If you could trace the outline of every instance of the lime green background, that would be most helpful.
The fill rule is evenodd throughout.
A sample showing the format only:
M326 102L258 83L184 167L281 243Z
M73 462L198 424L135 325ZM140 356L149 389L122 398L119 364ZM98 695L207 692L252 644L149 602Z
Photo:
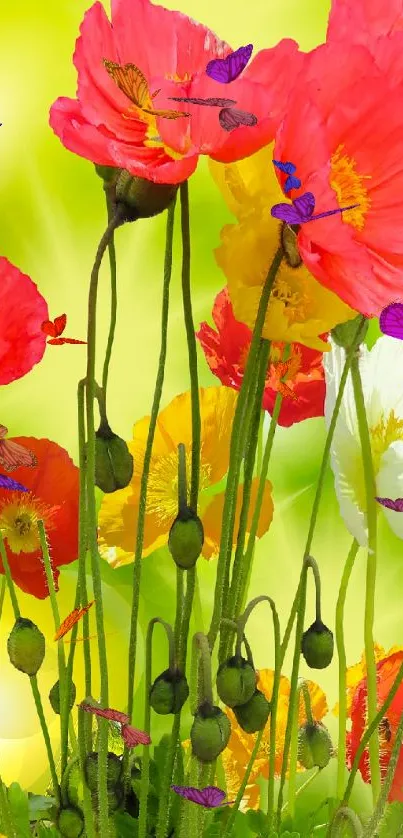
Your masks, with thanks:
M1 7L0 120L1 200L0 251L35 281L48 302L51 317L67 312L67 336L85 338L86 302L90 269L106 216L102 188L91 164L66 151L48 126L48 109L57 96L75 94L76 74L71 58L87 0L52 2L45 0L19 0ZM159 303L162 272L165 216L121 228L117 234L119 302L118 325L111 367L109 401L110 420L117 434L130 439L133 423L150 410L159 346ZM250 595L266 592L275 598L284 628L296 586L324 439L324 420L317 419L277 432L270 474L274 489L275 517L269 534L258 544ZM66 447L77 462L76 386L85 369L85 347L49 347L42 362L27 377L2 388L0 421L8 426L11 435L47 437ZM235 47L250 40L257 49L273 45L284 36L295 38L307 50L324 40L329 3L321 0L258 0L229 2L182 0L181 10L200 19ZM46 762L27 678L9 665L5 641L14 620L7 600L0 627L0 770L6 783L16 780L37 791L44 789ZM220 227L231 218L202 161L191 180L192 276L195 324L210 317L213 298L225 283L211 253L218 242ZM126 671L131 567L116 571L103 567L107 640L111 666L110 706L124 707L126 698ZM333 628L338 583L351 540L341 521L329 473L313 548L323 575L323 618ZM381 519L375 638L387 648L401 641L402 548ZM144 561L138 678L142 671L142 638L147 619L157 614L172 621L174 614L174 570L165 551L160 551ZM176 239L168 354L163 405L188 388L187 359L181 310L179 244ZM47 656L38 676L53 740L57 741L58 727L46 697L57 671L50 605L19 594L22 614L36 621L48 639ZM366 555L360 553L352 576L346 611L346 640L349 665L359 660L363 647L363 598ZM248 626L257 667L274 666L270 617L263 609L253 615ZM102 270L98 337L101 359L107 333L109 294L107 267ZM216 564L199 561L204 617L209 621ZM67 614L73 605L76 567L62 570L59 597L61 614ZM314 679L326 690L330 709L337 699L337 661ZM307 804L320 800L319 792L332 793L334 769L332 765L306 794ZM200 354L200 384L217 385ZM165 647L156 642L155 673L165 668ZM76 656L75 679L81 696L82 668L80 649ZM141 682L136 695L137 723L142 726ZM153 728L154 737L169 729L169 723L157 719ZM311 589L306 619L314 619ZM335 731L335 717L328 716L329 727ZM96 641L92 641L93 657L97 659ZM311 674L302 664L301 674Z

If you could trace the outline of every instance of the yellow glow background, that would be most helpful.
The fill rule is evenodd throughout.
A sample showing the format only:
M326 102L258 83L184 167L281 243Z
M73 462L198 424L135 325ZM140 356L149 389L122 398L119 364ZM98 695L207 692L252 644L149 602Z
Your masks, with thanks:
M48 126L48 108L59 95L75 95L76 75L71 56L88 0L61 0L56 4L43 0L15 0L1 10L0 89L0 121L1 199L0 252L34 280L49 303L50 318L67 312L67 336L85 339L88 282L95 251L105 225L104 192L91 164L66 151ZM119 229L117 236L119 303L117 331L112 360L109 390L110 420L116 433L130 439L133 423L150 410L159 348L159 305L162 274L165 216ZM257 547L250 596L265 592L275 598L284 630L298 578L324 438L324 420L313 420L278 432L269 476L274 485L275 519L269 534ZM49 347L41 364L21 380L2 388L0 421L8 426L11 435L47 437L66 447L77 462L76 387L85 370L85 347ZM204 22L235 47L252 41L256 50L276 44L283 37L295 38L306 51L324 40L329 3L318 0L253 0L247 2L180 0L180 10ZM14 780L35 791L44 791L45 754L27 678L10 666L5 642L14 620L7 596L0 628L0 771L6 784ZM231 218L202 161L190 183L192 239L192 279L195 324L210 317L212 301L224 282L213 256L221 226ZM131 568L114 571L103 568L106 627L111 668L111 706L122 707L125 702ZM313 549L322 571L324 620L333 628L337 589L351 540L341 522L329 473ZM375 637L387 648L401 640L402 547L381 523ZM175 571L162 550L144 563L138 674L142 673L142 638L148 619L155 614L173 620ZM180 263L177 258L173 276L168 358L162 405L189 387L180 293ZM35 620L48 639L47 656L38 677L53 741L57 743L58 727L46 695L58 675L50 604L19 595L22 615ZM358 661L363 647L363 599L366 556L359 554L352 577L345 616L348 664ZM263 606L252 616L248 628L257 667L273 666L272 626ZM109 284L107 267L101 276L98 339L100 360L108 329ZM209 621L216 564L199 562L204 618ZM59 603L62 617L72 610L76 568L67 568L61 573ZM337 660L327 671L317 673L317 680L327 693L330 708L337 699ZM326 794L332 791L333 766L314 786ZM165 644L156 643L155 674L166 666ZM217 384L200 354L200 384ZM80 649L76 655L75 674L78 700L83 677ZM138 725L142 719L142 685L137 678ZM170 728L158 718L153 729L155 737ZM306 620L313 620L313 597L311 588ZM94 668L97 660L96 641L92 641ZM314 676L302 664L301 674ZM155 39L158 33L144 33L144 37ZM175 255L181 254L177 235Z

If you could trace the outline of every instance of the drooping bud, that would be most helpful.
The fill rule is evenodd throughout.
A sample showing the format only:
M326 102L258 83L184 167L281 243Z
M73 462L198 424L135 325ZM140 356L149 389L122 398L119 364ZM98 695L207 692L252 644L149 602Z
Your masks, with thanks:
M7 647L10 660L15 668L31 676L35 675L38 671L43 661L45 654L45 637L39 629L31 620L19 617L16 621L7 641Z
M255 691L257 682L256 673L250 662L239 656L235 655L219 666L216 682L218 694L222 702L231 707L243 705L251 699Z
M95 452L95 485L106 493L111 493L120 489L125 488L129 484L133 474L133 458L125 441L114 433L106 422L101 422L100 426L96 433Z
M178 669L173 670L167 669L160 675L156 679L151 687L149 696L150 704L154 711L160 715L175 714L181 710L189 695L189 687L185 675Z
M231 731L231 727L229 719L218 707L205 701L198 709L195 715L190 734L193 754L202 762L213 762L225 748L228 743Z
M260 690L256 689L252 697L245 704L233 708L233 711L239 724L244 731L248 733L253 733L263 729L267 721L270 711L270 703L265 696Z
M57 825L59 831L63 838L79 838L83 835L84 827L84 820L79 810L70 806L69 808L65 808L60 811L58 816Z
M169 535L168 546L176 565L183 569L189 569L193 567L201 553L204 541L204 532L202 523L199 517L188 507L182 509L172 524Z
M87 785L92 792L96 792L98 787L98 752L94 752L87 755L84 764L84 773ZM122 771L122 761L112 752L108 752L107 757L107 785L108 789L114 789L119 783Z
M121 170L115 186L115 201L116 205L123 204L126 210L127 220L132 221L141 218L148 218L156 215L168 208L177 193L178 185L164 184L154 183L153 181L134 176L125 170Z
M59 679L52 687L49 693L49 700L53 710L56 714L60 715L60 690ZM74 682L71 682L71 686L69 706L69 712L74 705L76 697L76 688Z
M310 668L317 669L325 669L331 662L333 657L334 645L333 633L325 626L321 620L316 620L303 634L301 645L301 650L307 664Z
M331 335L336 344L348 351L354 342L358 346L364 342L369 326L369 319L364 320L362 315L355 316L355 318L338 325L331 330ZM357 331L361 321L362 327L359 334L359 338L357 341Z
M324 768L328 763L333 753L333 749L331 739L327 729L321 722L307 722L300 727L298 733L298 759L305 769L309 769L315 767Z

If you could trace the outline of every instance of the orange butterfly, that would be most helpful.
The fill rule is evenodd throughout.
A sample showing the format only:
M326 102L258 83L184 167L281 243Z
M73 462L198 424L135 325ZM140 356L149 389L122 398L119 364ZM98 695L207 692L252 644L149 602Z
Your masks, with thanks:
M74 339L60 337L65 329L67 318L66 314L59 315L61 316L56 317L54 321L46 320L41 325L41 331L52 338L48 340L48 344L58 345L67 344L87 344L83 341Z
M288 398L294 401L298 401L299 398L293 391L285 382L280 380L289 372L291 366L295 365L295 358L290 358L289 360L282 362L278 362L275 366L275 372L278 379L277 385L278 391L283 397Z
M0 463L6 471L10 472L19 466L32 467L37 465L37 460L35 454L31 451L18 443L5 439L8 432L8 428L0 424Z
M80 607L76 608L64 619L56 633L54 637L54 641L60 640L64 636L65 636L82 617L89 609L94 603L96 601L92 601L85 606L81 608Z
M191 114L175 110L157 110L153 109L152 99L154 99L161 90L157 90L150 94L147 80L141 70L134 64L128 64L122 65L112 62L107 59L103 59L103 63L108 73L119 88L141 112L157 117L163 117L169 119L176 119L182 117L187 117ZM122 114L126 118L132 118Z

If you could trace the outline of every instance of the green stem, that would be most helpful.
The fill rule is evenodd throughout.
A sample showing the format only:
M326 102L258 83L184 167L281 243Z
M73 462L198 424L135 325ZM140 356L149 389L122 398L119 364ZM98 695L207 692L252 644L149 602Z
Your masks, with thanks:
M236 405L231 434L229 464L224 502L220 547L217 570L213 612L210 628L208 636L210 648L214 646L221 620L224 601L227 594L224 585L227 574L227 567L231 560L237 491L242 459L245 448L245 439L248 428L244 428L251 388L256 372L256 366L265 318L273 285L282 260L282 250L279 249L274 258L266 279L261 296L244 374Z
M346 807L342 807L337 812L333 820L330 832L331 838L338 838L345 833L342 832L342 825L343 821L347 821L354 831L354 838L361 838L363 835L362 825L358 817L354 811Z
M90 791L87 785L84 768L87 754L86 737L84 718L88 714L79 707L78 714L78 745L83 795L83 810L85 825L85 834L86 838L95 838L94 815L93 811Z
M259 476L261 474L263 453L263 433L264 425L265 411L261 408L258 436L257 444L256 461L256 476Z
M84 608L88 603L86 576L86 560L88 545L88 531L86 485L87 485L86 454L85 407L85 389L86 379L81 379L78 384L77 393L77 411L79 455L79 525L78 574L75 607L79 607L80 602ZM82 617L83 633L83 644L85 695L88 698L92 693L92 676L91 653L89 637L89 615L87 611ZM78 626L77 624L73 627L67 669L67 683L70 683L72 676ZM83 721L88 752L92 751L92 714L85 712Z
M1 581L0 590L0 619L1 619L3 608L5 595L6 587L6 580L5 576L3 576Z
M377 827L382 819L389 795L394 777L398 760L400 754L403 738L403 715L402 715L396 732L395 739L389 761L386 774L376 806L375 810L365 830L364 834L365 838L373 838L377 833Z
M172 779L176 751L178 744L180 729L181 712L177 712L174 716L170 740L168 749L164 765L164 775L160 790L160 797L157 826L156 831L156 838L165 838L167 833L169 824L168 807L168 803L169 799L172 794L170 787ZM143 837L139 833L139 838Z
M189 213L189 199L188 180L180 185L182 247L183 251L182 272L182 293L184 318L187 338L191 392L192 438L191 473L190 498L190 507L197 514L197 507L199 487L200 469L201 427L197 359L197 349L192 309L190 278L190 236Z
M288 806L289 814L293 819L295 815L295 803L297 795L296 786L297 765L298 753L298 735L299 729L298 725L299 717L300 695L303 692L303 697L307 722L312 725L313 721L310 697L306 682L303 680L297 689L297 694L292 724L291 733L288 796L288 803L283 807L282 811Z
M98 247L91 275L88 303L87 345L86 396L87 443L86 476L87 517L88 525L88 543L90 554L95 604L100 678L100 699L103 707L108 707L108 671L103 612L102 585L97 539L97 523L95 489L95 420L94 411L95 389L96 329L96 314L99 272L102 260L114 230L121 224L124 208L120 207L109 223ZM106 719L99 719L98 766L98 784L99 826L100 838L108 838L109 831L108 822L107 771L107 755L108 725Z
M114 339L116 324L117 310L116 253L113 232L108 245L110 269L111 291L110 325L103 369L102 382L102 389L104 405L106 415L106 402L109 367ZM107 207L108 223L113 219L113 207L111 199L105 191Z
M359 343L361 339L361 335L366 328L366 318L362 316L350 348L346 354L345 362L340 380L340 384L326 438L314 501L312 509L304 555L308 555L310 551L317 520L318 513L333 439L345 387L352 362L356 351L356 347ZM301 575L297 591L292 606L282 643L281 652L283 662L290 638L300 598L302 576L303 570L301 570Z
M184 673L186 669L187 649L189 630L195 588L196 576L196 565L185 572L186 574L186 591L183 603L182 617L178 648L178 658L180 667Z
M377 711L377 688L376 665L373 631L375 608L375 593L377 562L377 512L375 499L376 487L371 448L371 443L359 366L358 354L352 359L351 374L354 392L358 426L361 444L366 497L366 510L368 533L368 543L364 627L365 652L367 672L367 693L368 723L372 721ZM369 744L370 770L373 801L374 807L379 796L381 784L379 757L379 735L377 729Z
M313 725L313 719L311 705L311 701L309 691L307 685L305 681L303 681L300 686L300 690L303 694L304 703L306 716L308 724ZM299 711L299 700L297 704Z
M176 605L175 628L175 647L177 651L178 661L180 661L180 642L183 611L184 597L184 575L185 571L178 566L176 568Z
M231 812L227 821L226 826L222 835L222 838L230 838L232 832L234 827L235 821L249 778L254 763L257 756L264 731L264 727L257 735L253 749L247 766L244 772L243 778L236 797L234 804L231 808Z
M208 703L212 706L214 705L212 686L211 657L210 649L207 636L198 631L193 637L193 646L198 649L201 660L201 669L203 678L202 685L202 700Z
M337 773L337 780L336 793L338 800L342 799L344 787L344 780L346 769L346 730L347 708L347 691L346 674L347 666L346 653L344 639L344 611L348 585L356 556L359 549L359 543L354 538L344 568L340 585L336 608L335 627L336 644L338 653L338 669L339 677L338 681L339 703L338 738Z
M316 768L318 769L315 771L299 786L294 795L295 799L299 797L306 789L316 778L320 774L321 770L320 768ZM282 809L282 815L286 812L289 806L289 802L287 800Z
M20 616L20 612L18 602L15 591L14 584L12 578L7 556L6 550L2 533L0 529L0 552L6 581L9 592L13 610L16 621Z
M204 633L204 628L203 611L201 597L200 587L200 583L198 578L197 569L195 565L195 579L194 602L194 615L196 626L198 629Z
M178 446L178 514L180 515L187 511L187 489L186 466L186 451L184 443L180 443Z

